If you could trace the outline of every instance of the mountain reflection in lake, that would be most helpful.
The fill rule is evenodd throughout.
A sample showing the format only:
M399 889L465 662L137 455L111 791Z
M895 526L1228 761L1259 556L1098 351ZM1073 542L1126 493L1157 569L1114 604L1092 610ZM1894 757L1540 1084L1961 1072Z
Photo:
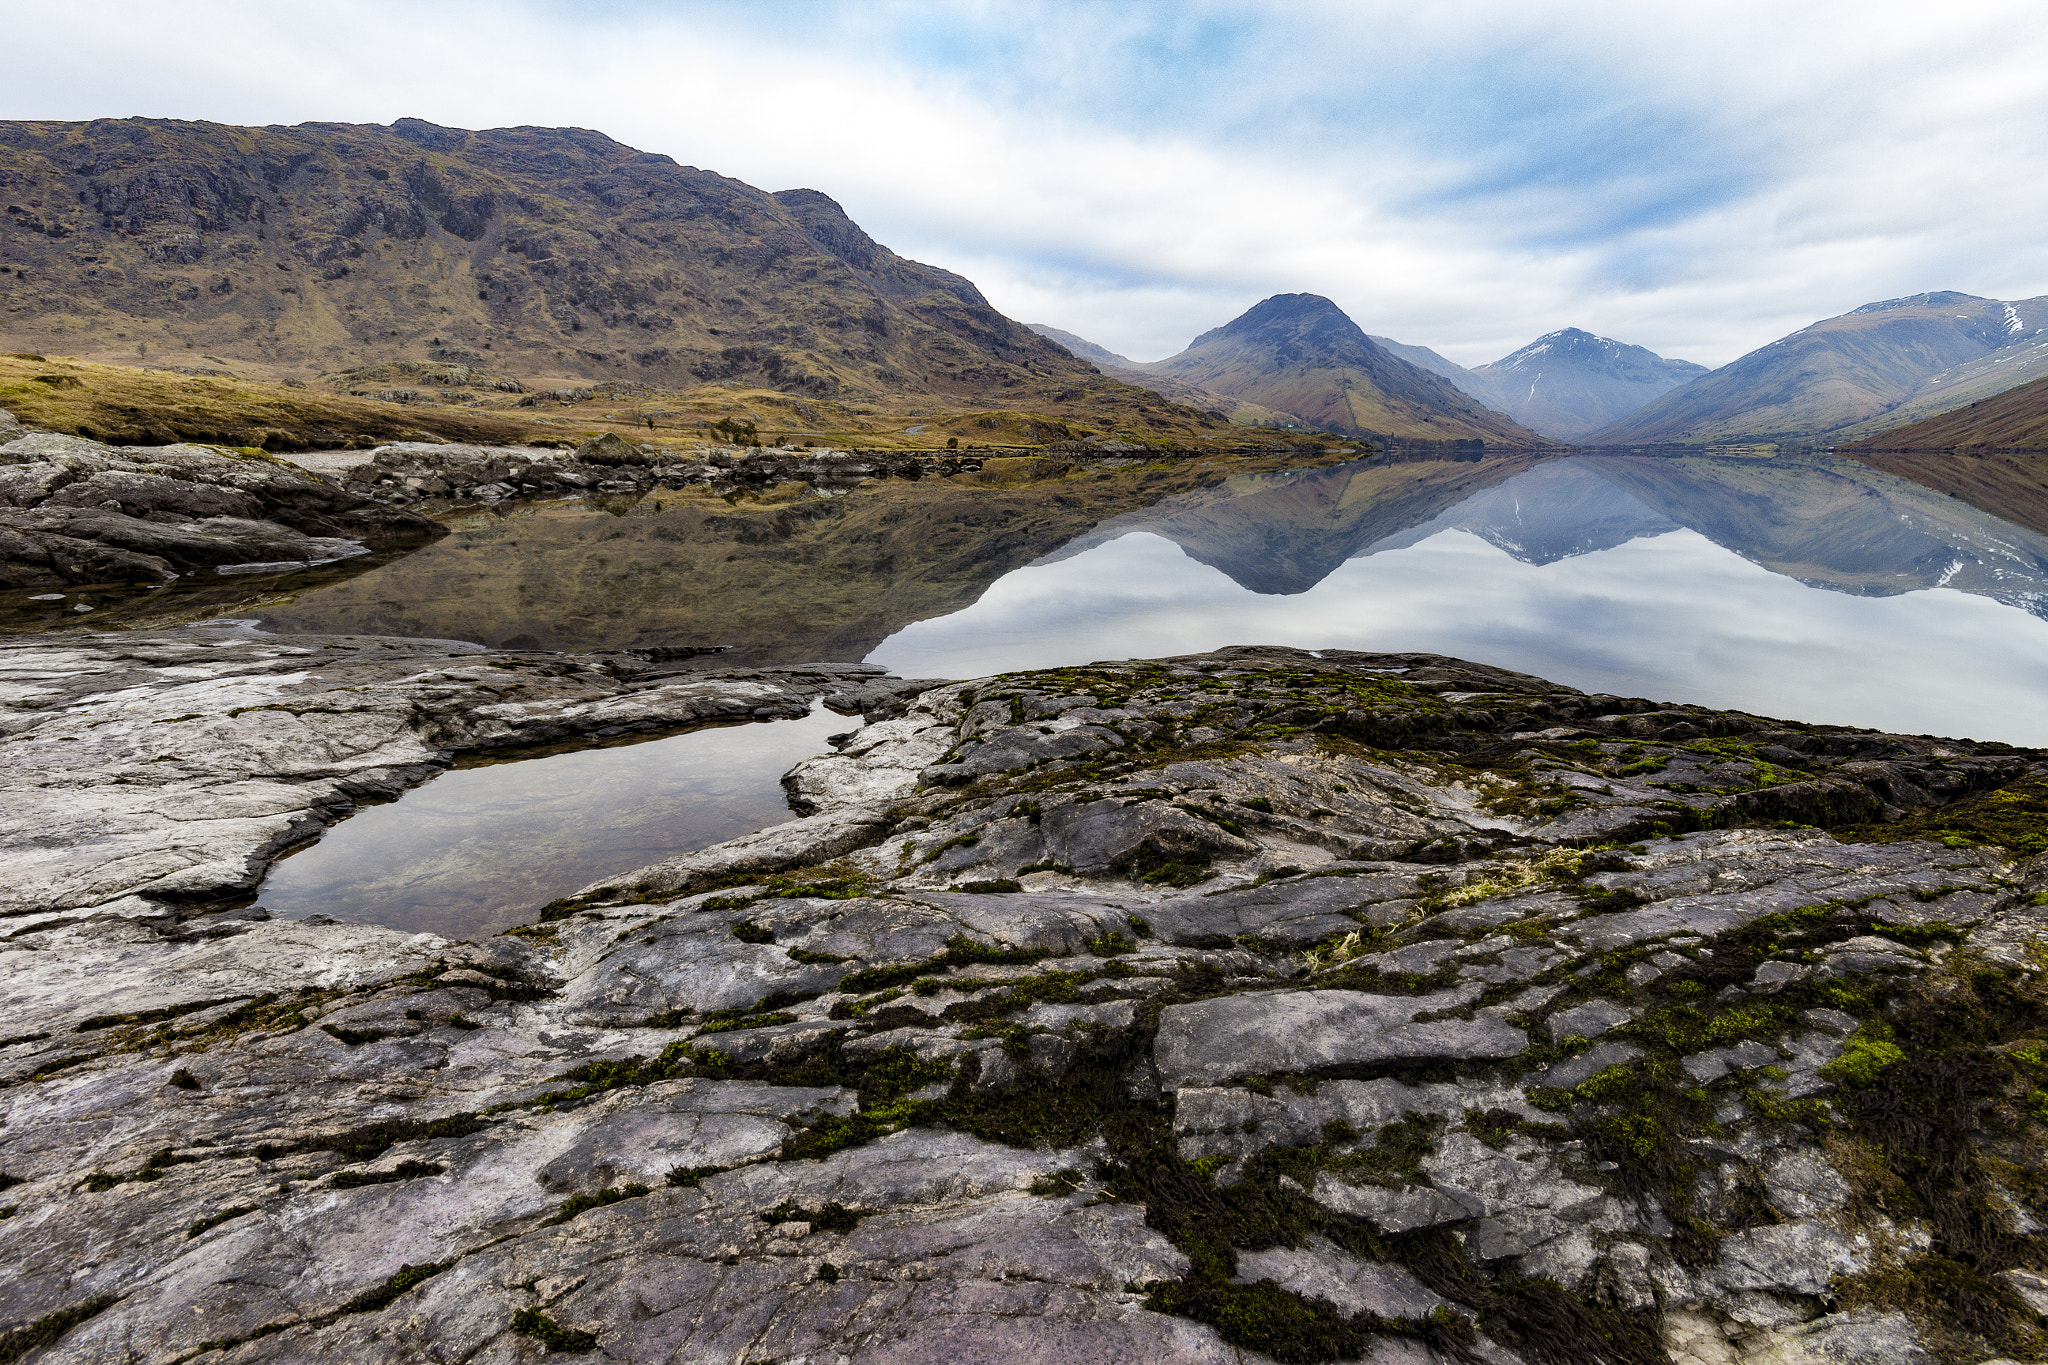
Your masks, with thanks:
M1598 456L1549 461L1392 532L1368 504L1346 506L1353 466L1240 482L1114 519L1043 561L999 578L972 608L903 628L869 657L903 675L967 677L1026 667L1191 652L1237 642L1442 653L1517 668L1595 691L1706 703L1778 716L2048 745L2048 539L1947 497L1845 461Z

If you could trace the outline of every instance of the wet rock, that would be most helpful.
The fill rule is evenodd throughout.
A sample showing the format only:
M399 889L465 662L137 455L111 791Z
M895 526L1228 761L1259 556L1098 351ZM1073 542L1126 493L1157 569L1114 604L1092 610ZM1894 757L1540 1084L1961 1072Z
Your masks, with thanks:
M1547 1021L1547 1029L1553 1040L1574 1036L1590 1039L1596 1038L1633 1019L1638 1011L1597 998L1551 1015Z
M1717 1080L1731 1072L1775 1065L1781 1060L1775 1049L1754 1041L1745 1041L1732 1047L1713 1049L1681 1058L1680 1063L1688 1076L1702 1084Z
M1131 807L1111 800L1080 804L1070 803L1044 813L1040 830L1048 860L1088 876L1126 869L1150 870L1141 864L1207 863L1219 857L1246 858L1258 853L1259 845L1232 834L1216 824L1153 801Z
M1369 1220L1380 1232L1395 1235L1445 1223L1460 1222L1472 1217L1474 1210L1465 1203L1444 1192L1424 1186L1399 1189L1376 1185L1351 1185L1325 1172L1318 1175L1312 1194L1317 1203L1338 1213Z
M1344 1314L1370 1313L1388 1319L1418 1319L1449 1304L1401 1267L1361 1259L1319 1236L1300 1249L1276 1249L1239 1255L1237 1281L1246 1284L1268 1279L1290 1292L1331 1304Z
M1803 1219L1839 1210L1847 1204L1852 1192L1848 1184L1821 1152L1811 1149L1800 1149L1782 1155L1765 1166L1763 1174L1764 1189L1771 1205L1788 1218Z
M1611 1068L1624 1065L1644 1055L1643 1049L1631 1042L1600 1041L1586 1051L1528 1073L1532 1084L1558 1089L1570 1089Z
M1724 1289L1812 1295L1824 1294L1835 1277L1862 1273L1870 1268L1871 1253L1854 1245L1836 1229L1821 1222L1802 1221L1746 1230L1722 1240L1719 1262L1701 1275Z

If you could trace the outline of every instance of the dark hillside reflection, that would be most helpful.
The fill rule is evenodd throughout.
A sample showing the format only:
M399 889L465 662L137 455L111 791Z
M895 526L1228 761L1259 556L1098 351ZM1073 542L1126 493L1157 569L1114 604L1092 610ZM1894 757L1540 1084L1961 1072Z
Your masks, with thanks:
M1203 460L1110 470L1046 459L989 460L978 474L911 484L891 479L834 499L799 498L800 487L787 488L780 503L733 506L706 494L660 492L636 501L570 501L503 507L448 519L454 535L354 580L265 610L269 629L460 638L503 648L570 649L732 645L727 662L768 663L861 658L898 629L971 606L997 578L1065 545L1100 522L1213 480L1219 485L1201 495L1235 518L1220 534L1249 566L1275 556L1275 590L1313 583L1349 553L1359 536L1396 531L1531 466L1530 456L1346 465L1324 482L1300 483L1300 473L1229 475Z

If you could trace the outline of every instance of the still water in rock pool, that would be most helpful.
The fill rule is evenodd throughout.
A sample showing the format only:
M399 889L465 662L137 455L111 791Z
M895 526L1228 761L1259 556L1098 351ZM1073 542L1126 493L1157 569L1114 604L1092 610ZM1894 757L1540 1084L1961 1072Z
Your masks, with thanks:
M2048 538L1906 481L1842 460L1607 455L1460 465L1372 462L1249 475L1149 503L1045 544L1056 519L1032 522L1029 502L985 517L997 494L923 488L868 523L840 508L776 510L736 530L725 515L662 505L515 507L463 518L448 540L346 582L314 586L268 614L272 628L363 630L565 648L658 643L669 625L689 623L675 643L710 644L710 629L752 630L730 662L865 656L903 676L950 677L1258 643L1448 654L1527 671L1586 689L1893 730L2048 745ZM447 774L392 806L363 812L279 867L261 893L273 913L330 913L463 935L500 928L593 879L789 818L776 778L853 721L824 716ZM749 570L740 553L757 551L781 578ZM709 559L693 536L716 534L729 547Z
M536 908L604 876L791 819L778 778L801 758L827 750L827 737L859 722L818 708L809 718L718 727L646 742L454 769L391 803L366 809L330 829L321 841L274 865L258 899L274 915L296 918L319 914L463 938L492 934L532 919Z

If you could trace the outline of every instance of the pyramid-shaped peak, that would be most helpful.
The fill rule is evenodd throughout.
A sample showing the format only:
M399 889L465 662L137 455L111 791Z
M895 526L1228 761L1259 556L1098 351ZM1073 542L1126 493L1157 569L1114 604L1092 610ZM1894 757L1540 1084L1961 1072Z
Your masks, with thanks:
M1374 349L1363 330L1330 299L1316 294L1299 293L1274 295L1220 327L1200 335L1188 344L1190 350L1210 342L1224 339L1249 342L1292 340L1311 340L1326 345L1351 343Z

